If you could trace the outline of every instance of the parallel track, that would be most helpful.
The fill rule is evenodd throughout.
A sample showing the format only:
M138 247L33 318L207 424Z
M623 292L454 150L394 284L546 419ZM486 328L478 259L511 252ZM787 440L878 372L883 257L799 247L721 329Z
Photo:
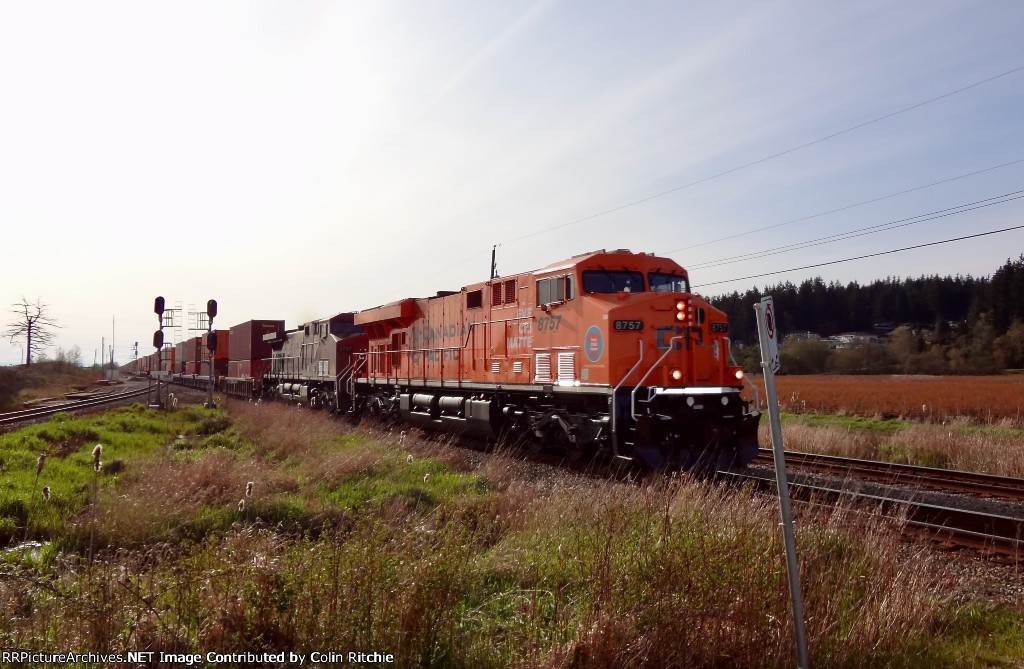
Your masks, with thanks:
M832 506L844 499L866 507L873 513L879 513L889 517L906 519L906 528L914 533L920 533L946 544L977 549L984 554L1016 562L1024 562L1024 519L909 500L896 499L801 483L790 482L790 491L794 502L816 506ZM775 481L746 473L720 472L720 476L742 483L752 483L760 489L775 490Z
M1024 479L969 472L830 456L785 451L786 466L809 469L833 476L850 477L887 483L909 485L921 488L958 492L979 496L1024 502ZM756 462L760 464L771 464L773 460L771 449L761 449Z
M22 410L0 414L0 429L21 423L45 418L59 412L67 412L71 413L94 408L136 397L145 395L151 391L147 388L108 393L100 397L67 402L56 406L35 408Z

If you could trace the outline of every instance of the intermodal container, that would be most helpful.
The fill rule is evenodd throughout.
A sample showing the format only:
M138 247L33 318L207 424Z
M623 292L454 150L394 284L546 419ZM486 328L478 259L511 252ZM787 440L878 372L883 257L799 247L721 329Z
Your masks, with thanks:
M272 350L271 343L265 339L266 334L277 338L283 336L284 320L252 320L233 326L230 330L230 359L234 361L257 361L271 357ZM256 370L250 368L250 372Z

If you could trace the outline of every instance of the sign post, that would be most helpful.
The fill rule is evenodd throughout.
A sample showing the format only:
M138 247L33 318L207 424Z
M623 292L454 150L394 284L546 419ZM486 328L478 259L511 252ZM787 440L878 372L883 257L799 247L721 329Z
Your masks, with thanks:
M775 374L780 368L777 339L777 327L772 297L767 296L754 306L758 326L762 365L765 382L778 491L786 552L787 572L793 612L795 640L799 667L805 669L809 667L798 565L784 456Z

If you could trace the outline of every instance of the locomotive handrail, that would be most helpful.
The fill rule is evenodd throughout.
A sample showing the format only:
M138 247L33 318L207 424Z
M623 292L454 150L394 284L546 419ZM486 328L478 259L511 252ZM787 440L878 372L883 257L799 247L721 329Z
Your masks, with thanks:
M350 360L349 364L342 370L336 375L335 380L336 390L338 387L338 383L348 374L351 378L351 372L354 366L354 362ZM344 384L347 390L349 386L347 380Z
M376 356L381 356L391 354L396 354L400 355L405 354L457 350L463 350L469 347L469 343L475 326L480 325L490 325L534 318L532 316L517 316L511 318L487 321L475 322L470 323L464 341L461 345L442 347L393 349L388 349L354 354L358 357L362 357L368 360L376 360ZM385 374L385 379L390 379L390 374ZM395 376L396 380L400 377Z
M615 456L619 456L618 445L618 438L616 428L616 419L617 413L616 400L617 392L619 389L638 367L642 363L644 355L644 343L642 338L638 339L639 349L639 359L634 365L622 378L612 391L611 398L611 430L612 452Z
M754 402L757 411L761 411L761 407L759 394L759 390L755 384L744 374L743 379L752 389L754 394ZM723 339L726 343L729 361L734 366L738 366L734 357L733 356L731 348L731 339L727 337L723 337Z
M358 353L353 356L352 365L352 370L347 383L347 387L350 397L354 398L355 394L355 390L356 376L360 369L365 366L366 362L365 354L360 354ZM353 402L353 407L355 406Z
M632 419L637 420L637 414L635 408L635 401L636 393L653 370L661 364L661 363L668 355L672 351L674 346L674 342L683 338L682 336L675 336L669 340L667 349L663 354L648 370L643 377L634 388L631 394L631 405L630 407Z

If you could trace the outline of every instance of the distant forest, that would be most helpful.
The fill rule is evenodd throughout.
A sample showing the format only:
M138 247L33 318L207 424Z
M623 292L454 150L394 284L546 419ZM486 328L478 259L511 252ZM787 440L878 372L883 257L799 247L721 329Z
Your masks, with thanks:
M937 276L904 279L890 278L864 285L854 282L844 285L837 282L825 283L820 277L797 284L788 283L709 298L709 302L729 315L731 339L738 344L756 347L758 337L753 305L766 295L773 296L777 324L784 344L783 367L789 362L789 373L842 372L963 373L990 373L1003 369L1024 367L1024 253L1017 260L1009 260L989 278ZM808 338L802 333L811 333L821 338L854 332L884 335L884 343L864 344L854 353L833 350L814 336ZM742 355L742 364L750 371L759 368L754 350Z

